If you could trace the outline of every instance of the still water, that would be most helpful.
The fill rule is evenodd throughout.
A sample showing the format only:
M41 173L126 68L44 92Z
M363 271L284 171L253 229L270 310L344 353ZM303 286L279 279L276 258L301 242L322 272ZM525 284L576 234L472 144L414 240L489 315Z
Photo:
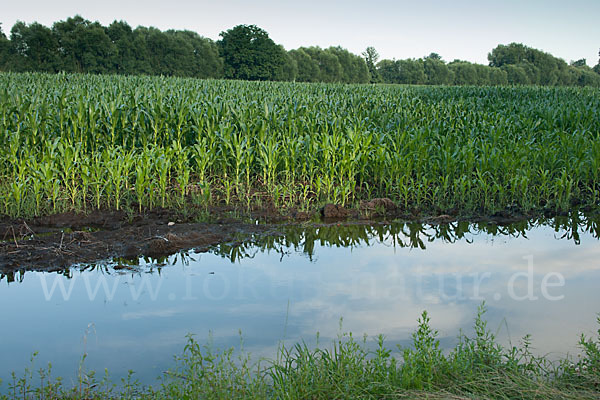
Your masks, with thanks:
M180 354L190 332L201 342L211 341L215 349L239 345L242 337L245 349L257 357L272 357L280 343L314 342L318 331L321 344L343 332L352 331L355 336L385 334L388 345L408 345L420 313L427 309L445 347L452 346L461 330L468 334L478 305L485 299L489 324L503 344L518 344L521 337L531 333L535 352L557 358L576 353L579 334L591 335L597 330L596 317L600 307L600 247L598 222L580 218L537 222L525 222L505 227L459 223L437 226L413 224L329 226L299 228L282 227L283 236L256 238L253 243L240 246L221 245L210 253L185 253L162 260L144 260L126 268L118 261L55 273L22 272L0 279L0 302L2 306L0 376L6 383L12 370L22 374L33 352L37 351L35 370L52 362L53 376L63 376L67 383L74 379L82 355L86 352L85 368L103 372L107 367L116 382L132 368L140 382L151 383L173 364L173 355Z

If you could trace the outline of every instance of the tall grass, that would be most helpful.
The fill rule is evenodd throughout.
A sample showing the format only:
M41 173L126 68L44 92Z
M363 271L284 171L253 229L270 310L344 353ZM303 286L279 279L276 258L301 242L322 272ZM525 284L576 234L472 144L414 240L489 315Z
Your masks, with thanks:
M459 399L597 399L600 395L600 328L597 337L581 337L579 343L582 353L577 361L566 359L554 361L532 354L531 337L525 336L519 346L505 347L499 344L484 319L485 308L482 304L475 319L472 336L460 335L457 346L448 351L443 351L427 312L422 313L412 337L412 347L387 348L383 335L377 337L373 347L366 336L358 340L350 333L341 333L331 345L310 348L304 343L280 347L275 359L252 362L249 353L228 349L219 351L208 345L202 346L190 335L182 355L176 357L175 367L166 372L154 387L144 387L136 381L131 371L119 386L112 384L107 371L102 378L80 367L78 383L71 389L59 379L51 379L51 366L39 370L39 380L33 380L33 367L26 370L22 378L14 376L8 382L8 394L0 396L1 400L34 398L55 399L61 398L84 399L116 398L131 399L368 399L430 398Z
M256 204L310 208L327 201L351 206L364 198L388 197L404 208L431 211L457 210L466 213L491 213L504 209L565 211L574 205L597 206L600 196L600 93L588 88L409 87L366 85L301 84L265 82L210 81L174 78L25 74L0 73L0 212L12 216L31 216L74 210L168 207L207 206L222 203L250 207Z

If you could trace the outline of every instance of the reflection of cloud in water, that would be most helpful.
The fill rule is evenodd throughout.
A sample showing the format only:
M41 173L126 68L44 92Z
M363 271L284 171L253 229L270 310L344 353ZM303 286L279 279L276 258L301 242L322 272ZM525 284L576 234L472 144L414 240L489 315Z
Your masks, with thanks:
M35 274L0 291L0 303L20 305L20 309L8 309L0 335L8 346L4 362L0 361L0 377L15 367L17 354L39 350L50 357L61 357L59 350L80 342L81 332L91 320L95 323L98 337L88 343L88 367L100 369L106 367L118 374L124 367L136 369L140 376L152 378L165 369L174 354L182 351L186 333L194 333L202 344L212 331L214 345L220 348L239 345L241 329L246 348L258 355L273 356L279 342L284 339L288 344L303 340L312 343L318 331L324 344L339 333L339 319L343 317L342 331L353 331L355 336L384 334L391 343L407 343L423 310L428 310L434 328L439 330L444 344L451 345L462 328L469 333L477 307L483 298L488 302L490 329L499 331L502 340L515 342L526 333L532 333L534 348L543 353L572 351L580 332L594 333L595 312L599 312L600 245L590 234L581 234L577 247L572 240L557 240L552 228L538 228L522 233L517 228L515 237L493 236L484 232L438 232L415 225L397 228L396 237L380 227L370 233L355 228L352 249L336 246L348 242L339 231L322 229L308 246L300 232L294 240L285 238L300 251L284 246L269 253L250 246L235 254L249 253L253 258L236 258L236 264L222 257L226 249L191 259L180 255L174 265L163 267L160 274L143 274L124 277L87 272L93 288L102 275L111 289L115 278L121 280L112 301L107 301L101 290L94 301L87 299L82 279L75 283L71 301L62 301L57 297L45 303ZM536 301L517 301L509 298L507 286L513 274L528 272L527 256L533 256L533 284ZM541 295L541 280L549 272L556 272L565 277L565 286L549 288L551 295L565 295L561 301L549 301ZM521 277L515 281L515 293L527 293L529 282ZM425 244L426 250L398 245L401 241ZM43 343L34 333L40 324L47 326ZM78 349L74 357L69 354L75 366L81 353ZM151 288L157 292L155 301L150 298ZM132 291L140 294L137 300L130 299ZM50 324L57 319L62 321L61 327ZM70 283L66 278L55 275L65 283ZM403 237L402 229L408 232L409 238ZM451 240L439 239L449 235ZM372 246L365 244L365 236Z
M155 309L138 312L127 312L122 314L121 317L124 320L130 320L146 318L157 318L155 317L163 318L167 318L172 317L177 314L181 314L182 312L181 310L170 308L172 309L161 309L155 310Z
M258 256L248 264L267 276L269 281L281 280L283 276L292 275L296 283L315 289L309 298L298 298L290 304L290 319L299 321L298 338L318 331L327 336L335 336L338 329L336 321L344 316L344 330L373 335L382 332L392 339L405 337L414 330L418 317L424 308L429 311L434 325L444 335L457 335L461 328L469 330L480 298L474 298L476 281L482 281L476 293L488 302L490 327L498 331L501 338L517 343L519 338L528 333L533 334L534 344L541 352L554 350L561 352L572 351L581 331L593 332L598 295L593 288L600 280L595 274L600 267L600 248L596 240L586 240L577 248L572 242L555 239L554 233L541 230L529 233L527 238L511 238L491 242L485 238L476 238L474 244L461 242L450 245L440 242L429 243L426 251L377 246L354 249L351 257L345 256L343 249L332 248L320 255L318 272L300 258L292 256L284 259L283 264L274 265ZM535 301L509 299L507 287L513 273L527 273L528 261L526 257L533 255L533 281ZM541 292L541 283L544 276L551 272L559 273L566 278L565 286L548 288L548 292L554 296L564 296L564 300L552 301L544 299ZM520 276L514 280L514 292L520 296L526 295L529 283L526 277ZM297 275L291 271L302 270ZM337 263L338 268L329 268Z

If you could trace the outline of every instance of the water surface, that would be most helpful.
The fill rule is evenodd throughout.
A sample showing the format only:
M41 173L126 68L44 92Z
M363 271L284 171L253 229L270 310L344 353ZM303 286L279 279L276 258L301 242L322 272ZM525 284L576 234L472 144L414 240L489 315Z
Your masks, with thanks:
M352 331L356 336L385 334L389 345L408 345L420 313L427 309L445 347L453 346L461 329L468 333L478 304L487 301L489 325L504 343L517 344L525 334L532 334L535 351L556 358L577 352L576 344L580 333L592 334L597 330L596 315L600 310L600 248L598 223L588 219L562 220L541 223L526 222L509 226L455 224L436 226L413 224L330 226L282 229L284 236L261 238L242 246L223 245L211 252L179 254L164 260L140 260L133 270L124 269L121 261L51 273L23 272L1 278L0 293L3 315L0 333L3 349L0 361L0 376L6 383L11 371L22 372L34 351L38 351L36 369L52 361L54 374L73 380L83 353L87 353L85 368L101 371L107 368L116 381L132 368L143 383L150 383L173 364L173 355L181 353L187 334L194 333L200 342L211 341L215 347L238 346L242 336L245 349L257 356L273 357L279 343L313 342L318 331L321 344L338 335L341 331Z

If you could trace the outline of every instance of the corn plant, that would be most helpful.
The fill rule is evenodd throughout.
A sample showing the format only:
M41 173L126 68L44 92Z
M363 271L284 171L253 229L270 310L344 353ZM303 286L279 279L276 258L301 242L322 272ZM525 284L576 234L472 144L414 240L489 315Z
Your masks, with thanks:
M258 200L308 209L329 201L350 205L375 197L388 197L405 209L436 210L453 208L465 213L492 213L504 208L517 206L524 211L540 210L569 211L574 203L595 208L600 198L600 93L590 88L403 87L397 86L237 82L155 77L69 76L69 85L64 84L65 75L0 73L0 191L5 212L17 216L37 215L64 210L84 211L88 208L122 208L124 203L135 198L139 211L156 206L186 207L187 202L223 202L249 208Z

